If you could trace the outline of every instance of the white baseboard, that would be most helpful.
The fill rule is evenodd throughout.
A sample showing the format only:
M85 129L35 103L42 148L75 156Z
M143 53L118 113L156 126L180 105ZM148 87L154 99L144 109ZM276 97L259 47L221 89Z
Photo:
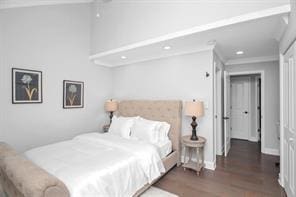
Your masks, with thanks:
M205 168L211 170L215 170L216 168L216 162L205 161Z
M280 154L279 149L264 148L263 150L262 148L262 153L266 154L271 155L279 156Z
M258 139L255 137L250 137L248 140L252 142L258 142Z
M222 156L223 154L224 147L219 150L218 148L216 154Z
M281 174L279 172L278 184L279 182L280 186L284 188L284 185L282 181L281 180Z
M218 149L216 155L223 156L224 154L224 144L221 149L221 150L218 151Z

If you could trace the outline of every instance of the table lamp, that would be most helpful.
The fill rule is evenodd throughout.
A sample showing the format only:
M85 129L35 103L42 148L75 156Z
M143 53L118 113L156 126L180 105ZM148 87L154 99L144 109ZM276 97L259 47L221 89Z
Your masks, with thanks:
M112 122L113 112L117 111L118 107L118 102L116 100L110 99L111 100L107 100L105 103L105 111L110 112L109 119L110 117L110 125Z
M196 123L196 119L201 117L204 116L204 106L203 102L194 100L185 103L185 115L188 116L192 117L192 124L191 122L192 129L192 133L191 140L195 141L199 139L198 138L196 134L196 127L199 125Z

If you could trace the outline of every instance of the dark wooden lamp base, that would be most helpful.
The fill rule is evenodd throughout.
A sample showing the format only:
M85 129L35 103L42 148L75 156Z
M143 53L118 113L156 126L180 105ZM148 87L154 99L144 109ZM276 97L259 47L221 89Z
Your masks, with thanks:
M197 141L198 139L197 135L196 134L196 128L198 125L196 122L196 118L194 115L192 118L192 124L191 122L192 130L192 134L190 139L194 141Z
M113 116L113 112L111 111L109 116L110 120L110 124L111 126Z

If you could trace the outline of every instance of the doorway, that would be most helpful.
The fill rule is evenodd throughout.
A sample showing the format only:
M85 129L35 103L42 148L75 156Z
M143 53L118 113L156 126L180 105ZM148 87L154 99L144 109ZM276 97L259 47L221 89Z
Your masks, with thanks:
M263 144L261 143L262 137L260 136L264 136L264 129L262 123L264 118L262 115L264 96L264 83L261 82L264 81L264 72L257 72L251 73L244 72L240 73L225 73L224 80L224 142L225 146L224 150L224 154L226 157L231 147L231 142L235 140L242 140L252 142L260 148L258 150L261 152Z

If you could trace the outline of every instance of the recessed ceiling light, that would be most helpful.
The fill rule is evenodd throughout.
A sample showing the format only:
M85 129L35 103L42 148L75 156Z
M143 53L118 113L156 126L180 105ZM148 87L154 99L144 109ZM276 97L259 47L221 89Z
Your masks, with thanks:
M163 48L164 50L168 50L172 48L169 46L164 46Z
M96 16L98 19L100 17L100 13L97 13Z
M126 59L128 57L125 56L121 56L121 59Z
M237 51L236 53L237 55L241 55L245 53L242 51Z

